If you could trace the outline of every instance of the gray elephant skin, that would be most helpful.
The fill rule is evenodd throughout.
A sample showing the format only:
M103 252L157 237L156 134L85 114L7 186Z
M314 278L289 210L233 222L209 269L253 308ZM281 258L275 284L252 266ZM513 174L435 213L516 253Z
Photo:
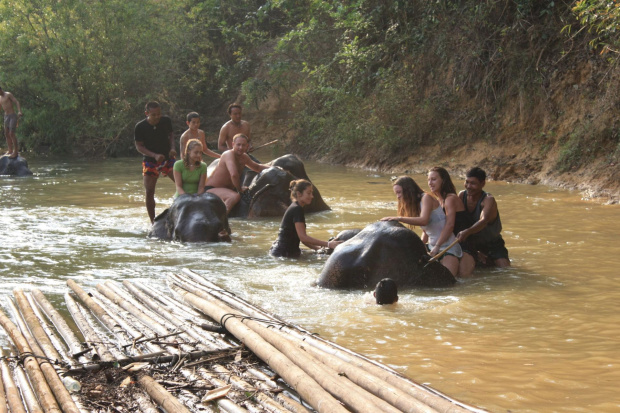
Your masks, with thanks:
M230 237L219 235L224 230L230 234L229 225L225 205L219 197L210 193L204 193L200 195L194 194L184 194L177 197L171 206L156 217L148 236L165 240L171 240L183 242L213 242L230 241Z
M27 160L20 156L16 158L11 158L5 154L4 156L0 157L0 175L5 176L14 176L18 177L31 176L32 174L28 166Z
M291 203L289 186L291 181L298 179L305 179L311 182L305 170L303 162L296 155L288 154L267 163L272 167L257 173L245 167L241 177L241 182L250 189L243 194L239 203L231 210L229 217L248 218L273 217L282 217ZM323 199L318 189L313 185L313 201L303 209L308 213L324 211L330 209ZM209 165L209 170L213 170L219 159ZM257 163L259 161L253 158Z
M320 287L339 289L364 289L373 288L382 278L390 278L394 280L399 288L404 287L448 287L455 284L456 280L449 270L438 262L434 262L424 268L429 258L425 245L417 234L395 221L380 221L367 226L356 234L352 232L343 235L342 239L353 236L338 246L327 260L317 282Z

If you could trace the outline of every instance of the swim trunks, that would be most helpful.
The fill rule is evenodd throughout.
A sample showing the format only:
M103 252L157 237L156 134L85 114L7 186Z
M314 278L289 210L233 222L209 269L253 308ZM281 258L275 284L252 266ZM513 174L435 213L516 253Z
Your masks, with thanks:
M143 175L147 176L152 176L159 177L160 173L164 176L168 176L168 175L173 169L175 162L175 158L170 158L159 163L147 161L143 161Z
M4 125L5 129L7 129L11 131L15 131L17 127L18 119L18 115L14 113L10 114L5 114L4 117Z

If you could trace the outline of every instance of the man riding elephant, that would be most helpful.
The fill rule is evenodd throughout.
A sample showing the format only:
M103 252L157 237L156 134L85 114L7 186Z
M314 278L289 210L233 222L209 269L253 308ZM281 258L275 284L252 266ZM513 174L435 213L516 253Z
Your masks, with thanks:
M269 168L257 173L245 167L240 178L243 186L249 189L242 193L239 201L229 213L229 217L253 218L264 217L281 217L291 203L289 185L292 180L303 179L309 180L302 161L295 155L289 154L280 157L266 164ZM306 212L318 212L330 209L321 196L317 188L313 184L314 198L311 204L305 207ZM213 171L220 160L215 160L208 168L208 176Z
M198 194L185 194L178 196L170 207L156 217L148 236L165 240L172 240L184 242L213 242L230 241L230 229L226 213L226 206L220 198L210 193Z
M437 262L431 263L425 268L429 258L425 245L415 233L394 221L380 221L369 225L357 234L350 232L346 236L354 235L344 243L340 244L326 262L317 282L319 286L329 288L367 288L374 287L382 278L392 278L399 287L445 287L453 285L456 280L449 270Z

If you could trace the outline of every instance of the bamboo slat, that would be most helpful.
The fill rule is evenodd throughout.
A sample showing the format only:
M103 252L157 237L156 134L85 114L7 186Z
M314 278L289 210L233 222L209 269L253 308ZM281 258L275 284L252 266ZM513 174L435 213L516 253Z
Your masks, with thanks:
M191 412L162 386L157 383L151 376L144 375L137 381L140 385L158 405L165 409L167 412L184 413L189 413Z
M15 324L0 310L0 324L8 334L16 347L20 355L23 359L23 364L33 385L34 390L41 405L47 413L60 413L61 411L41 369L30 346ZM43 364L53 369L49 363Z
M3 386L6 396L6 402L7 402L11 413L27 413L26 409L20 396L19 390L15 383L8 366L6 359L2 358L0 361L0 366ZM3 399L2 403L4 406L4 412L6 412L6 406Z
M73 358L79 360L80 355L85 349L82 345L82 343L70 327L62 316L52 305L39 289L32 289L32 296L38 305L54 325L56 329L63 338L68 347Z
M233 318L227 325L227 330L233 334L289 383L313 407L318 411L333 413L339 412L346 413L346 409L317 383L291 361L249 328ZM221 319L227 312L215 306L203 306L204 300L186 291L177 290L184 300L210 317L215 320Z
M33 390L23 369L19 366L20 365L16 366L14 371L18 381L21 394L29 413L43 413L43 410L40 405Z
M0 413L8 413L7 398L2 378L2 373L0 369ZM0 358L0 362L5 362L5 358Z

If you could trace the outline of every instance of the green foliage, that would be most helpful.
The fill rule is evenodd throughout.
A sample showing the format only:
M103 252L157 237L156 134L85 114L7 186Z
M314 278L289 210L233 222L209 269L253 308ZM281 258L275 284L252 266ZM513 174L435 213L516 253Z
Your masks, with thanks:
M588 30L596 34L590 43L594 47L601 47L603 53L611 50L617 52L620 45L620 5L617 1L601 0L581 0L576 1L573 9L581 26L588 28Z

